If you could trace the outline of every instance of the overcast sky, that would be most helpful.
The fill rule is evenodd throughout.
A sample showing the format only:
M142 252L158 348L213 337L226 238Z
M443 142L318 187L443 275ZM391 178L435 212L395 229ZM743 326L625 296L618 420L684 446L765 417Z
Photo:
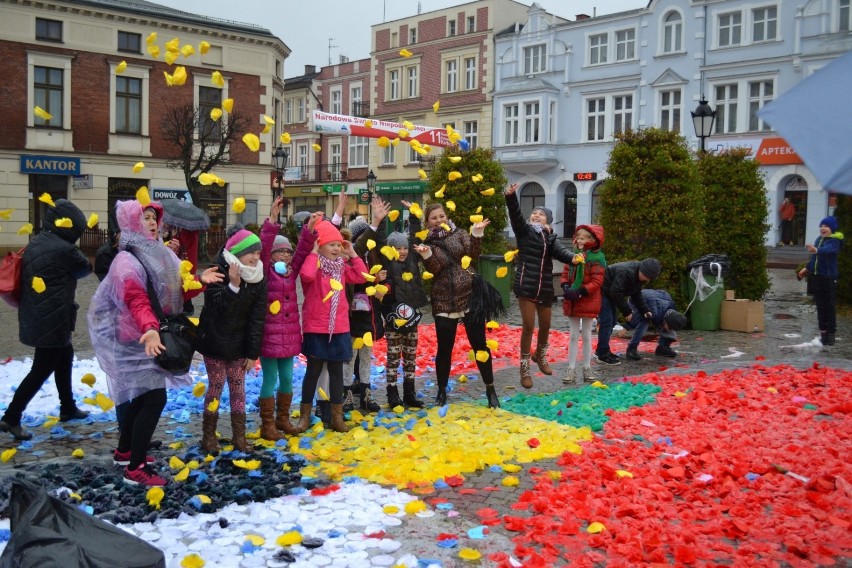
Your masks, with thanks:
M463 0L365 0L201 0L180 0L168 3L171 7L194 13L263 26L284 41L293 52L285 63L285 78L303 74L305 64L321 67L329 64L329 38L333 38L331 53L332 62L337 63L341 54L353 60L370 57L370 29L372 25L417 15L419 3L423 13L467 3ZM598 15L645 7L648 0L537 0L538 4L551 13L573 21L575 15L581 13ZM531 5L533 0L519 0L523 4ZM163 0L151 0L164 4Z

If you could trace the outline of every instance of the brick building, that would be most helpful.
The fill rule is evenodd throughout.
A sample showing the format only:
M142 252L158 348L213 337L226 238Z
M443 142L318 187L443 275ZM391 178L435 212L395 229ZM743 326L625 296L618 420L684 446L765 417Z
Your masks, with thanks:
M215 170L228 184L203 189L200 205L209 213L215 231L238 219L228 206L234 197L245 196L248 207L239 220L248 224L258 220L258 210L266 211L270 203L271 156L281 125L262 135L263 115L275 115L276 101L283 95L283 65L291 50L281 40L262 27L191 14L141 0L65 0L57 2L26 2L18 0L0 0L0 52L8 79L0 87L5 113L0 125L0 209L14 210L0 233L0 249L20 248L28 239L15 231L27 221L39 229L44 205L36 199L43 193L75 201L86 214L97 212L105 229L108 209L119 199L133 198L138 187L146 185L154 198L186 195L183 172L167 166L176 150L161 133L163 118L173 108L187 102L199 108L204 119L227 98L234 99L234 111L248 117L261 141L260 152L252 152L241 142L230 146L231 164ZM168 86L163 73L173 74L178 66L185 67L187 78L182 86ZM166 64L167 42L176 38L183 51L171 65ZM52 115L48 121L33 112L36 105ZM224 86L214 85L214 70L222 74ZM134 175L133 165L141 161L146 167ZM201 42L210 46L202 55ZM153 58L153 45L161 52Z

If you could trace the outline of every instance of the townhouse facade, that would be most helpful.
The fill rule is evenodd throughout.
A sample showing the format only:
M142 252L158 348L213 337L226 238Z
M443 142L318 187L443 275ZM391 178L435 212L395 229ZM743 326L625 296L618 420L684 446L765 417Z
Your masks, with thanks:
M0 50L7 76L18 78L0 86L6 112L0 124L0 208L13 210L0 235L0 249L16 249L26 244L28 237L15 231L29 221L39 230L45 205L37 199L42 193L75 201L85 213L98 213L102 230L117 199L133 199L139 187L148 186L152 199L187 196L183 172L168 166L176 151L162 131L163 118L178 105L191 104L198 108L206 125L211 110L220 107L225 99L234 99L234 111L245 115L261 142L260 151L253 152L240 142L229 146L231 163L214 171L228 183L203 188L199 205L210 214L213 231L234 222L257 223L260 211L268 210L271 199L270 171L280 125L264 133L264 116L275 115L276 101L283 100L283 68L290 51L286 44L263 27L195 15L141 0L67 0L48 2L0 0ZM164 73L171 75L182 65L187 75L184 85L168 86ZM177 40L181 51L171 65L165 61L167 42ZM238 216L229 205L238 196L246 197L247 209ZM49 120L33 111L36 106L48 112ZM134 174L133 165L143 161L145 168Z
M766 245L774 245L779 239L778 209L785 196L798 205L794 228L796 244L802 245L816 234L819 220L833 211L835 196L821 186L793 149L758 117L757 110L852 47L850 0L810 0L803 3L738 0L651 0L646 7L597 17L579 15L574 21L562 22L533 3L523 26L498 34L495 40L495 73L493 145L511 181L519 183L522 209L526 212L541 203L553 209L559 234L570 238L576 225L595 221L599 208L597 193L607 175L606 165L617 131L655 126L680 132L694 148L699 146L690 114L704 98L717 113L711 137L705 140L707 151L742 145L752 149L765 177L771 227L766 234Z

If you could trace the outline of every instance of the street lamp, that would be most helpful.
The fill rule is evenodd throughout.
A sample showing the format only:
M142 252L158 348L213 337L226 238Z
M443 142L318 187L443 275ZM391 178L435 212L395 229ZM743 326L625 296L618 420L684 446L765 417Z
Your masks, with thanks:
M375 186L377 177L371 168L368 173L366 178L367 186L367 191L370 198L371 198L375 190Z
M705 139L711 136L712 131L716 116L716 111L711 108L703 95L695 111L691 112L695 132L700 141L700 149L702 153L705 151Z
M289 148L279 146L272 155L273 162L273 166L276 172L276 182L272 189L273 201L282 195L283 191L283 173L287 166L289 155Z

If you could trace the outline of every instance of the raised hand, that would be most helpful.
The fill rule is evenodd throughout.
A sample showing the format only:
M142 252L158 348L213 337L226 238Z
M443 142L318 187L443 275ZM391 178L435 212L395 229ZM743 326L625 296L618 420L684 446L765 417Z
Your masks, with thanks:
M518 187L518 183L514 183L507 187L504 193L506 195L513 195L516 191Z
M421 244L416 244L412 246L416 252L422 256L423 256L427 255L430 251L431 250L429 246Z
M373 198L371 203L372 219L374 226L378 226L388 214L392 208L389 202L383 201L377 194Z
M313 212L310 217L308 224L308 228L311 232L313 230L315 225L321 221L324 217L324 212Z
M240 273L240 269L239 264L236 262L229 265L229 271L228 273L230 284L239 289L241 282Z
M214 266L205 270L200 277L200 281L204 284L221 283L224 279L225 275L219 272L218 266Z
M270 210L269 219L274 222L277 222L281 211L283 207L283 197L276 197L273 202Z
M354 258L357 257L357 253L355 252L352 244L350 241L344 240L342 243L343 252L350 258Z
M490 220L489 219L485 219L482 221L474 224L473 226L473 230L478 231L482 230L482 231L490 224Z

